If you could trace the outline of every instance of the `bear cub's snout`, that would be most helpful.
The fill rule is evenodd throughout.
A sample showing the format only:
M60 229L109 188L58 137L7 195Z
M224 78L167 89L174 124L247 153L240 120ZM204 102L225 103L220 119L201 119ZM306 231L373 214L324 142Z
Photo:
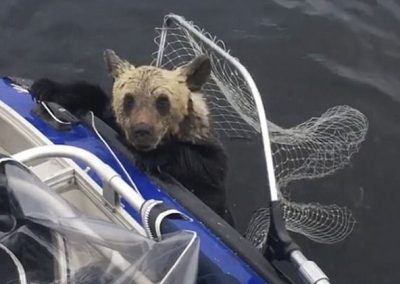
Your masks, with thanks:
M152 149L155 148L156 140L154 133L154 128L152 125L144 123L139 123L132 126L130 132L130 140L135 148L142 151L147 151Z

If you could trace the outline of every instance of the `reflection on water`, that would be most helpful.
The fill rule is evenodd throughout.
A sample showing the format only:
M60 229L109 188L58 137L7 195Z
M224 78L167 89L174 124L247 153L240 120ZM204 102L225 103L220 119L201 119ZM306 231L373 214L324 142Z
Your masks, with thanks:
M398 262L395 251L388 248L397 247L400 231L393 224L397 224L400 180L398 165L400 158L400 132L398 123L400 119L400 3L395 0L312 0L196 1L183 5L181 1L92 1L40 1L4 0L0 12L0 73L35 78L46 76L62 80L85 79L100 83L108 88L110 84L103 66L101 54L104 48L113 48L136 64L149 63L154 49L154 27L161 24L163 15L171 11L191 19L225 41L232 53L248 67L263 94L268 115L272 121L283 126L291 126L322 113L331 106L345 104L362 111L369 118L370 128L366 140L350 166L330 177L315 181L293 183L293 199L306 201L310 200L349 206L358 222L352 235L343 242L332 246L322 246L297 237L306 254L318 262L335 283L393 283L400 279L400 272L390 264ZM240 169L241 175L232 175L230 182L231 197L240 228L244 228L254 207L262 206L267 193L263 179L263 162L255 158L249 161L245 157L258 157L260 149L243 144L233 146L236 153L232 158L231 170ZM257 174L260 178L245 178Z

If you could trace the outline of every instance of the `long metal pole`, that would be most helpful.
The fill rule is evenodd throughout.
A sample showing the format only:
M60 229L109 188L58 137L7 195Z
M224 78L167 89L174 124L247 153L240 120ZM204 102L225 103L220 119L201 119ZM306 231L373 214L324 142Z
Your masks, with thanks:
M204 43L208 45L220 55L237 68L246 81L254 97L255 102L259 117L262 138L268 178L270 190L270 195L271 201L277 201L279 198L274 169L272 153L268 127L266 117L265 111L261 97L257 87L253 79L247 70L238 60L233 57L214 42L199 32L181 16L171 14L166 16L166 19L170 18L177 22L182 26L200 39ZM161 34L161 39L164 37Z
M270 196L271 202L279 202L280 197L276 181L270 140L267 120L264 107L261 96L255 83L248 71L237 59L233 57L214 42L205 36L183 18L183 17L169 13L165 18L160 41L160 46L159 51L162 51L165 43L168 22L169 18L175 21L194 35L233 65L236 67L247 83L250 90L254 98L259 117L262 138L268 178L270 190ZM290 253L290 259L298 268L300 274L306 283L319 284L329 284L329 279L315 263L307 259L300 250L295 250ZM157 63L161 65L162 56L159 56L163 53L158 53Z

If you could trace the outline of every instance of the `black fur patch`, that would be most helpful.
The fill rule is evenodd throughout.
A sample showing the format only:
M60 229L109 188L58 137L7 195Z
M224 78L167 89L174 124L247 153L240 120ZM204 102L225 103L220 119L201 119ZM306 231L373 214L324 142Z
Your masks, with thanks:
M228 214L226 208L226 200L224 183L227 171L227 158L220 144L216 141L204 141L204 143L198 144L187 143L176 141L172 141L168 143L161 145L154 150L149 152L140 152L130 147L137 160L137 166L143 170L156 174L160 171L165 172L172 176L191 191L218 214L229 221Z
M81 111L93 111L98 116L109 115L110 98L99 86L84 82L77 82L70 84L63 84L47 79L40 79L33 83L30 89L31 94L36 100L43 101L50 101L58 103L73 113L78 113Z

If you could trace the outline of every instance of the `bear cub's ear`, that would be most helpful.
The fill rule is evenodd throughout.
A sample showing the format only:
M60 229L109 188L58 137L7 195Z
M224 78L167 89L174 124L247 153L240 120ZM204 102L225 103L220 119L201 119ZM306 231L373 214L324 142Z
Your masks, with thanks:
M110 75L114 78L116 78L125 70L134 66L129 63L129 62L120 58L113 50L109 49L108 49L104 51L104 59L107 70Z
M188 88L192 91L199 91L203 85L208 79L211 73L211 64L209 58L205 55L200 55L185 65L178 68L179 72L186 77L186 81Z

